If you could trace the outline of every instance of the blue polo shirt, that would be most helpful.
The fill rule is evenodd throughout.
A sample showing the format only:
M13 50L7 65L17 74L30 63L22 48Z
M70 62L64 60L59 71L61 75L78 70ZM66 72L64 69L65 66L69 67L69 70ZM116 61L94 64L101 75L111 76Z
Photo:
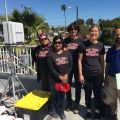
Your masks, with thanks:
M116 46L115 45L113 46L112 47L108 49L108 51L106 55L106 64L107 62L110 66L108 73L108 75L111 75L109 76L115 77L115 75L116 73L120 73L120 49L118 50L116 50Z

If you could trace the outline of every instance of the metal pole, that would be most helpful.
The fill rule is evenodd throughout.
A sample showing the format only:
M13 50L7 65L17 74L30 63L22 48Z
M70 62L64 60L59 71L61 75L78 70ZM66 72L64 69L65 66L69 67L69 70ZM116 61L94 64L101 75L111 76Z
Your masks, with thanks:
M4 0L4 3L5 11L6 20L8 23L8 19L7 8L6 0Z
M78 4L76 7L76 21L78 21Z
M7 9L7 5L6 0L4 0L5 13L7 26L7 33L9 44L10 42L10 36L9 33L10 35L9 30L8 18Z

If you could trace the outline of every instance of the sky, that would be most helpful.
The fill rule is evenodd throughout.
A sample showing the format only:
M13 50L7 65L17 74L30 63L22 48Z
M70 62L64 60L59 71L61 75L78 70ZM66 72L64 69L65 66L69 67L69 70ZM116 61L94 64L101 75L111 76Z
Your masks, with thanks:
M75 20L76 20L76 6L78 6L78 17L82 19L86 20L89 18L93 18L95 22L100 19L112 19L118 17L120 17L120 0L6 0L7 6L7 11L9 16L12 12L14 8L16 8L20 11L24 10L23 9L22 5L23 6L30 8L35 12L44 17L46 22L51 26L64 26L65 24L65 20L63 11L61 11L61 5L66 4L67 9L66 10L66 24L68 25ZM4 0L0 0L0 15L5 15Z

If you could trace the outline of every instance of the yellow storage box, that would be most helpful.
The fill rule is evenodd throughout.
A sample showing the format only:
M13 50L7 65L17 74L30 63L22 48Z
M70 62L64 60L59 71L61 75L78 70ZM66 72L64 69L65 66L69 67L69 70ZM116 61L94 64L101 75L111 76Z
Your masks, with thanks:
M48 100L50 95L50 92L43 91L39 90L35 90L29 93L25 96L19 100L15 103L15 107L27 109L31 110L35 110L35 111L40 109Z

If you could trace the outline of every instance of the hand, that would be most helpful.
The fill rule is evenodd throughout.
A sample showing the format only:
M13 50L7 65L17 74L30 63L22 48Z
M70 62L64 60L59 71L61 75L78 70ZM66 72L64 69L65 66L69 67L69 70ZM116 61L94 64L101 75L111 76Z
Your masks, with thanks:
M108 87L108 83L109 84L108 78L105 78L104 82L104 86L107 87Z
M80 81L82 85L85 85L86 82L83 75L80 75L79 77L79 81Z
M66 49L64 46L63 51L68 51L67 48Z
M66 77L67 80L68 78L68 74L66 74L62 75Z
M68 76L64 75L60 75L59 78L63 83L66 83L68 79Z

